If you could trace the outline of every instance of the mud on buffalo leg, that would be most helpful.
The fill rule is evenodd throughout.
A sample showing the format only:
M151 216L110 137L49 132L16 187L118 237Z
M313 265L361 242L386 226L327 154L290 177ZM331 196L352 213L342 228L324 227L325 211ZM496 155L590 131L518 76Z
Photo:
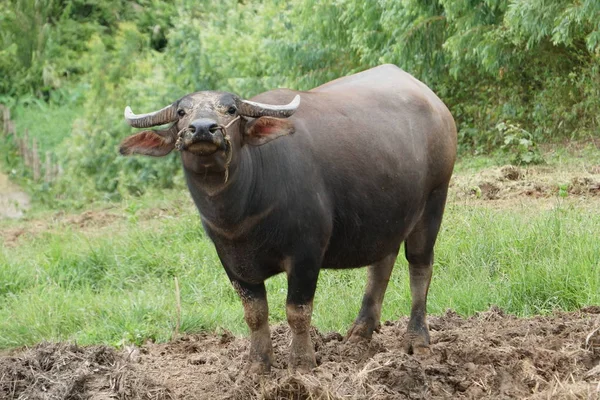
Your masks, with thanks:
M412 301L411 314L407 329L405 348L409 354L418 354L428 352L430 339L426 321L426 305L428 291L432 275L433 249L441 223L447 194L447 185L432 191L427 201L422 217L408 237L405 242L406 257L409 263L410 281L410 286Z
M265 287L264 283L252 285L234 279L230 279L233 285L240 297L243 303L245 320L251 332L251 339L249 359L251 364L250 369L250 373L265 373L269 372L273 361L273 352L268 321L268 306Z
M347 337L349 342L357 342L366 339L371 339L373 332L379 330L382 304L385 293L390 277L398 253L398 249L395 252L387 256L378 262L368 267L368 280L366 289L363 297L361 309L358 316L350 330L348 332Z
M288 291L286 305L287 318L292 334L292 340L290 352L289 369L293 371L307 372L316 366L316 361L314 349L310 337L310 327L312 314L314 293L315 293L319 271L318 264L311 260L303 260L299 262L293 262L291 270L288 275Z

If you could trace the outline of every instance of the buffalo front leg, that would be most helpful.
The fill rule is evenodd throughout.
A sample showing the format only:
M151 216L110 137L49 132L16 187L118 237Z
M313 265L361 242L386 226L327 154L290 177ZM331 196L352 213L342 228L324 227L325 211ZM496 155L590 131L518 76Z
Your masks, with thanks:
M307 372L316 366L316 361L315 354L310 335L310 330L314 295L316 288L319 270L314 263L296 263L292 268L288 275L288 292L286 304L287 319L289 324L292 335L292 339L289 362L289 369L292 371Z
M349 342L356 342L371 339L373 332L378 330L380 326L381 311L383 299L397 255L397 251L378 262L368 267L368 280L360 311L357 318L348 333L347 336Z
M405 348L409 354L427 354L429 350L430 338L426 320L427 295L432 275L433 253L434 246L441 223L447 194L447 186L434 190L430 195L421 218L405 241L405 247L406 257L409 263L410 285L412 302L410 318L407 329Z
M236 280L232 280L232 284L241 298L244 309L244 314L245 320L250 330L250 351L249 355L250 367L250 372L258 374L268 373L273 363L273 352L268 321L268 306L265 287L264 283L256 284L249 284Z

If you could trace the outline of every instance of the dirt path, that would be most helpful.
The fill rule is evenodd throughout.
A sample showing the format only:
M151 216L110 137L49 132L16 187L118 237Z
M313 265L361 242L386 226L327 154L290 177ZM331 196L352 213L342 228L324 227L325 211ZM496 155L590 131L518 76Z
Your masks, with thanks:
M21 218L23 215L23 211L29 209L30 200L28 196L9 180L7 176L0 172L0 219L5 218Z
M290 335L286 326L273 327L276 364L271 375L259 378L246 374L248 340L225 333L220 335L189 335L167 344L151 344L118 352L106 346L80 347L70 344L44 344L0 358L0 398L61 399L65 398L120 399L441 399L455 398L476 399L600 399L600 307L589 307L574 313L557 313L552 316L518 319L494 308L465 320L452 312L429 319L432 336L431 354L423 359L403 352L403 334L406 328L407 319L385 323L370 345L348 347L337 333L324 334L313 332L319 367L309 375L293 375L287 372Z

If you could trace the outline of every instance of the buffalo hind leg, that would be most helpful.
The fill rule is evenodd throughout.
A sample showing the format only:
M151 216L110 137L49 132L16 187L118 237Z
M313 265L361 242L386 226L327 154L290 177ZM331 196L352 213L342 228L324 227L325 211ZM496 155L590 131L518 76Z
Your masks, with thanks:
M350 342L358 342L371 339L373 332L379 330L381 314L382 304L385 293L398 252L397 251L387 256L378 262L368 267L368 278L367 285L359 314L353 325L348 332L347 339Z
M299 262L294 262L292 267L288 274L288 291L286 305L287 318L292 334L292 338L288 368L292 371L307 372L316 366L316 361L315 354L310 335L310 330L313 306L313 301L319 272L319 268L317 263L307 260Z
M254 374L259 374L268 373L273 363L273 352L268 321L268 306L265 287L264 283L256 284L249 284L233 279L232 283L243 303L245 320L250 330L251 338L249 358L250 364L250 372Z
M441 223L447 195L447 185L433 191L430 195L421 218L405 241L405 249L406 257L409 263L410 285L412 302L410 318L407 329L405 348L409 354L428 354L430 340L428 328L426 322L426 307L428 291L432 275L433 253L434 246Z

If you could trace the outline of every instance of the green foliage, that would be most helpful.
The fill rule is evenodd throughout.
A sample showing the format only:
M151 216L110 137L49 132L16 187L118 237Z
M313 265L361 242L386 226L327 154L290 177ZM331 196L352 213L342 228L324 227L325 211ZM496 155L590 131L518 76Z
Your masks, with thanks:
M83 196L97 192L118 195L125 193L142 193L151 186L172 187L178 166L173 156L158 160L143 158L123 158L117 152L119 142L132 132L121 118L113 117L122 115L124 104L131 104L134 108L147 109L159 108L172 101L167 94L171 88L166 82L160 60L163 56L159 53L145 51L147 38L132 23L124 23L117 26L111 50L100 36L95 35L90 39L88 57L81 63L89 69L89 76L94 77L93 81L88 82L89 89L84 107L83 118L74 126L71 137L65 144L65 168L67 175L78 182L86 182L87 186L81 187ZM59 188L63 193L68 187ZM118 103L115 99L122 99Z
M517 125L509 124L511 123L500 122L496 127L502 136L503 140L502 150L510 155L510 162L515 165L530 164L540 164L544 162L544 160L538 147L531 133L521 128Z
M174 27L167 36L169 43L166 49L165 66L169 73L169 78L185 92L200 90L229 90L245 96L265 90L267 86L262 83L265 68L268 61L260 48L261 42L256 39L260 32L269 32L272 25L265 24L264 16L260 14L264 9L262 4L253 5L231 0L219 2L205 2L204 7L199 7L196 1L182 2L179 14L174 19ZM219 53L222 57L212 57Z
M54 80L53 67L49 62L46 48L52 44L52 34L49 22L60 15L60 9L59 2L54 0L31 1L25 0L14 0L0 6L0 75L7 78L0 81L0 92L11 94L18 89L15 84L15 80L28 91L41 85L45 86L52 85Z
M119 198L125 193L141 193L147 185L171 187L180 179L173 156L164 161L117 157L117 143L131 132L122 122L122 110L127 103L140 113L159 108L186 93L203 89L226 90L248 97L273 87L288 87L306 90L336 78L383 63L395 63L428 84L449 106L459 127L459 145L462 152L487 153L509 145L496 127L504 121L511 121L540 142L567 139L586 139L597 134L600 127L600 5L596 0L536 0L532 1L500 0L374 0L295 0L225 1L93 0L11 0L0 4L0 76L0 100L10 104L22 104L20 98L33 97L49 104L50 111L62 105L70 109L55 130L73 127L68 134L29 129L32 134L54 138L43 142L61 158L65 172L64 179L46 190L46 200L77 198L80 203L99 197ZM28 126L26 114L17 112L17 124ZM525 152L525 160L535 160Z

